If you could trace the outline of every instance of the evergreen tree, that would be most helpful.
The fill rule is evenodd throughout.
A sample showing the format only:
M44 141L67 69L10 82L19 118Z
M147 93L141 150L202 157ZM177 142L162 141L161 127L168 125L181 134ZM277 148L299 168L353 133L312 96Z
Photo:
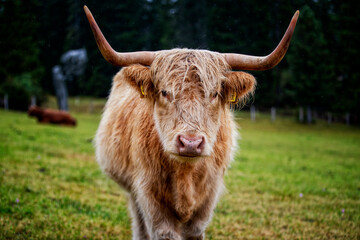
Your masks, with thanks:
M39 45L38 32L39 22L37 16L39 2L36 0L29 0L25 1L21 0L17 0L13 1L0 1L0 40L0 50L2 54L0 54L0 81L2 81L9 76L14 76L23 73L30 73L34 78L41 76L42 70L39 59L39 51L40 53Z
M360 68L359 70L360 62L359 58L360 50L358 46L360 39L360 34L358 29L360 28L360 17L357 10L360 8L360 1L346 1L332 0L333 7L329 11L331 19L331 27L329 31L332 36L331 49L333 59L335 59L335 64L334 68L336 72L336 93L334 96L332 103L335 111L342 112L350 112L357 115L359 122L360 112Z
M40 7L41 10L39 16L40 24L39 29L39 36L41 40L40 49L40 60L45 70L45 74L41 80L42 87L49 93L54 93L54 88L52 80L52 69L54 66L59 64L61 55L65 52L65 41L67 34L67 18L69 10L67 3L67 1L59 0L46 0L48 1L43 1Z
M207 7L206 0L199 0L195 1L191 0L183 0L177 1L176 12L176 30L177 28L176 37L178 47L194 48L199 49L207 48L207 37L206 33L207 25L206 17Z
M271 71L251 72L257 78L256 105L267 108L273 106L285 107L310 106L324 111L347 112L360 116L360 75L358 55L360 50L356 45L360 41L359 26L360 20L356 10L360 7L360 2L333 0L295 0L291 2L284 0L275 1L265 0L202 0L198 1L182 0L131 0L120 1L110 0L104 3L93 0L84 1L91 10L104 34L116 51L130 51L170 49L174 47L207 48L214 51L241 53L253 55L265 55L271 52L280 40L295 10L301 9L299 21L288 53L279 65ZM53 93L51 69L55 65L59 64L61 55L68 50L85 47L88 54L88 66L84 77L70 84L70 93L78 95L106 96L111 86L111 78L120 69L107 63L98 50L82 8L83 1L77 0L70 1L50 0L41 2L37 0L5 0L0 2L0 51L4 54L0 54L0 91L12 89L21 89L25 94L18 92L16 96L40 93L39 85L48 92Z
M84 10L83 12L83 7L80 0L67 0L68 15L66 20L67 26L67 31L64 48L66 50L77 49L83 47L83 43L81 43L81 37L83 29L81 29L81 19L83 18Z
M316 18L312 9L306 5L301 10L301 20L299 22L289 54L290 69L291 67L293 81L290 82L289 86L289 90L295 94L292 97L293 102L302 106L306 106L326 109L329 106L327 102L329 98L333 93L334 88L332 87L334 79L332 72L331 58L328 50L327 43L324 37L321 24Z
M86 1L89 8L92 12L100 28L109 42L116 51L124 52L144 50L146 43L146 12L144 8L146 5L146 0L141 0L113 1L109 1L105 4L99 4L96 0ZM85 76L79 86L81 90L80 94L87 95L92 95L104 97L108 95L108 92L111 86L112 78L119 69L106 62L101 55L94 40L84 13L82 13L81 29L85 30L80 40L85 46L88 52L88 67Z
M39 14L39 0L15 0L13 1L0 1L0 52L3 54L0 54L0 95L8 94L9 98L9 104L10 108L21 110L26 110L30 101L30 95L36 95L40 100L41 92L39 80L42 77L43 69L39 60L40 46L40 42L38 38L38 34L39 22L37 17Z
M221 52L229 52L240 53L263 56L271 52L280 40L285 31L292 13L294 13L294 8L289 2L284 0L275 2L263 0L257 0L253 1L247 0L242 1L226 0L225 1L215 0L213 4L208 4L211 6L209 14L209 44L211 49ZM256 71L250 72L256 77L258 82L256 94L256 104L268 107L283 104L284 87L289 79L287 72L285 71L288 67L285 57L281 64L271 71L259 72Z
M175 40L176 27L175 26L175 17L177 14L176 10L176 5L175 1L171 0L154 0L152 1L148 1L145 6L146 12L145 17L146 29L145 44L145 48L151 50L155 50L170 49L176 47Z

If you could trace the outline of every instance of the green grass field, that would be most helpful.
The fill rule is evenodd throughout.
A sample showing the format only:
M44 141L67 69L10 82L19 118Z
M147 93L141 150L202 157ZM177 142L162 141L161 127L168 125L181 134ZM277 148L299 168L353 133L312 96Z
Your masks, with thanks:
M212 222L206 231L207 239L360 239L360 129L341 125L327 126L324 122L309 126L295 123L294 119L280 118L273 124L267 115L261 115L256 122L250 122L248 113L241 113L236 115L242 138L239 151L226 176L227 190L222 197L216 209ZM102 174L95 161L92 140L100 118L100 114L89 114L84 110L74 115L78 120L78 126L74 128L37 124L35 120L22 113L0 111L0 239L131 239L131 225L124 191Z

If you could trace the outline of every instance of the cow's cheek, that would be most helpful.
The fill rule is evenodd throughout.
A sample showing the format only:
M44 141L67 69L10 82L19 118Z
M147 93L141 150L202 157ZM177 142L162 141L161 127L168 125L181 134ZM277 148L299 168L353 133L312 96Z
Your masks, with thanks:
M208 144L208 151L212 152L212 149L216 141L221 119L221 111L224 111L221 107L220 105L212 105L214 106L209 106L206 112L208 113L204 120L206 122L205 125L206 126L204 132L207 138Z
M154 118L156 129L158 134L160 138L165 151L168 152L177 152L173 143L173 139L175 138L177 130L176 129L176 116L174 116L174 110L169 107L161 105L155 105Z

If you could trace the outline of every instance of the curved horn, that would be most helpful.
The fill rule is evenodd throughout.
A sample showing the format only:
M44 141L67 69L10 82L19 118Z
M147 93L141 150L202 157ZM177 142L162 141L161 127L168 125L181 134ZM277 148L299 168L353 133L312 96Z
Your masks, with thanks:
M138 52L120 53L113 50L113 49L107 41L102 33L90 11L85 5L84 10L95 38L97 44L100 51L105 59L112 64L116 66L127 66L133 64L141 64L147 66L151 65L153 61L155 56L155 52L146 51Z
M270 69L274 67L282 60L286 53L290 43L296 24L299 14L299 10L297 10L294 15L282 39L278 45L272 53L266 56L262 57L248 55L229 53L225 53L224 56L229 65L234 69L249 70L256 70L260 71Z

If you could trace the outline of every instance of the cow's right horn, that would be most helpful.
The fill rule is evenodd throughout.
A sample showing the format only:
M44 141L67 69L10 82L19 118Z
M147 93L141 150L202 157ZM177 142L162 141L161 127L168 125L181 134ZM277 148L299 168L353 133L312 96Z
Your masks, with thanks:
M261 57L241 54L231 53L225 53L224 56L229 65L234 69L245 70L252 70L261 71L273 68L280 62L285 55L289 46L296 24L299 15L299 11L296 11L290 23L288 28L283 37L278 45L272 53L266 56Z
M84 10L95 38L97 44L100 51L105 59L112 64L116 66L127 66L133 64L141 64L147 66L151 65L153 61L155 56L155 52L146 51L123 53L116 52L110 45L105 38L97 24L89 9L84 5Z

